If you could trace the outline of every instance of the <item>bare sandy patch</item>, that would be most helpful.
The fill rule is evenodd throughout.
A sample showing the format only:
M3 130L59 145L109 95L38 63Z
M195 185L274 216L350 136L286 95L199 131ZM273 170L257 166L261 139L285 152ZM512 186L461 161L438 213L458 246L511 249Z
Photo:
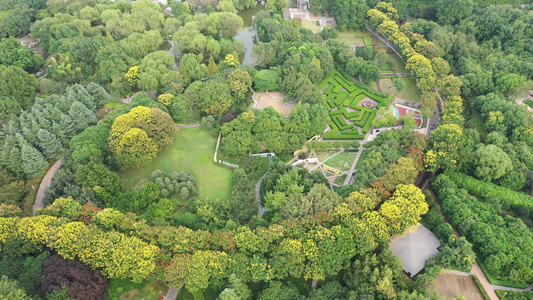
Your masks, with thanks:
M288 118L292 109L296 104L294 101L288 102L283 102L284 95L278 92L270 92L268 93L257 93L253 96L256 103L254 108L262 110L269 106L274 108L278 112Z

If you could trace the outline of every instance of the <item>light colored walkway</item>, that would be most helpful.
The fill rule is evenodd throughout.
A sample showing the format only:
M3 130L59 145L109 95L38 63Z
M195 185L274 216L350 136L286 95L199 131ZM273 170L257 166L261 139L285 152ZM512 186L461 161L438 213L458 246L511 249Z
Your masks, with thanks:
M33 207L33 215L35 215L38 209L43 208L43 196L44 198L46 188L50 186L51 180L57 171L62 165L62 160L58 160L48 171L41 181L36 197L34 206Z
M263 180L266 176L268 172L268 169L258 181L256 184L255 190L256 194L256 200L258 207L258 214L261 218L265 212L269 210L267 207L262 206L261 202L260 193L260 187ZM270 155L269 158L269 163L272 163L272 159Z
M196 127L200 127L202 125L199 123L195 124L183 125L179 125L175 126L179 129L192 128Z
M355 168L360 157L364 149L362 145L361 147L360 145L359 150L354 160L350 169L347 174L346 178L344 182L344 185L348 185L353 175L353 173L355 170Z
M163 300L175 300L179 294L180 290L180 288L176 289L177 288L169 288L169 289L166 296L163 297Z

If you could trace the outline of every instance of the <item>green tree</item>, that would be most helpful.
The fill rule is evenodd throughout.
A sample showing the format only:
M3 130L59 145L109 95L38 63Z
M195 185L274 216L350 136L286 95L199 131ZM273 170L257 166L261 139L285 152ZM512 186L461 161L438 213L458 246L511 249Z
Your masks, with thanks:
M245 70L240 68L233 71L228 75L227 79L230 84L232 91L232 93L237 101L238 104L242 104L250 90L252 83L252 78L249 73Z
M303 299L298 290L295 286L291 285L286 285L281 282L277 281L270 281L265 289L263 289L259 295L259 300L292 300Z
M169 84L177 78L177 72L168 68L174 65L174 57L164 51L156 51L145 56L142 61L139 67L139 78L138 85L141 90L150 90L160 92Z
M18 283L19 282L10 280L7 276L3 275L0 279L0 299L5 300L13 299L28 300L32 299L32 297L28 296L24 290L24 289L20 288Z
M521 75L510 73L511 74L506 74L500 77L496 80L496 85L498 90L502 93L507 96L514 93L525 81L527 79L522 75Z
M217 9L218 11L225 12L236 13L237 11L237 9L235 8L232 0L222 0L218 2Z
M399 93L399 97L401 98L401 94L403 90L404 90L406 85L405 82L398 77L397 77L393 79L393 83L397 93Z
M224 289L217 299L221 300L247 300L252 298L252 294L250 290L245 283L240 280L235 274L231 274L228 280L230 285L225 289Z
M75 101L70 108L68 115L72 121L75 132L79 132L83 130L91 125L95 124L97 120L95 114L83 104L79 101Z
M298 217L303 217L309 215L314 215L320 212L329 211L342 202L343 198L323 184L315 184L313 187L305 197L291 196L286 202L281 205L281 215L287 218Z
M36 149L30 145L26 144L22 146L22 168L27 177L27 178L31 178L45 170L48 165L47 161L45 159L41 153Z
M278 88L278 83L280 79L278 74L274 71L270 70L262 70L255 73L253 78L254 86L257 91L276 91Z
M288 4L288 0L267 0L266 3L265 9L270 10L272 10L278 13L283 13Z
M482 145L478 147L475 153L475 175L479 178L486 181L493 181L501 177L506 174L513 169L512 163L508 155L499 147L495 145Z
M41 149L42 153L46 159L50 159L57 156L59 152L62 147L62 144L55 134L51 133L45 129L40 129L37 136L39 147Z
M364 0L337 0L334 10L334 17L337 24L343 31L348 27L352 27L357 29L361 27L364 23L366 18L367 13L369 9Z
M8 114L19 114L24 109L28 109L33 103L35 99L36 91L38 84L33 74L29 74L18 66L6 66L0 65L0 118L4 118Z
M322 33L322 37L327 40L328 39L333 39L337 37L337 34L336 29L330 26L327 26L323 28Z
M256 201L255 186L248 176L245 173L242 169L236 169L233 173L233 181L234 183L232 195L232 200L230 203L231 215L238 221L242 224L244 224L254 217L257 213L258 209Z
M440 22L444 24L452 24L458 22L467 17L471 15L474 7L474 4L472 0L439 0L437 3L437 17Z
M179 72L184 76L186 84L187 83L201 79L207 76L209 72L207 66L202 63L203 59L203 55L201 54L195 55L197 54L188 53L183 55L179 65Z
M209 74L214 74L218 72L218 67L213 58L213 56L210 56L209 62L207 67L208 69Z

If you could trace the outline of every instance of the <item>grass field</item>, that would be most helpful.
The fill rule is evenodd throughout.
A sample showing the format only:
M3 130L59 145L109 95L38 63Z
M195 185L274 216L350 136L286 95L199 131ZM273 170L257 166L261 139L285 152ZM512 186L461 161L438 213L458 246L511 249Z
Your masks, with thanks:
M134 187L142 180L148 178L153 171L159 169L167 172L178 171L183 171L192 173L196 176L198 183L199 197L203 198L206 197L212 199L218 198L228 200L231 194L232 184L231 177L232 171L214 164L213 157L216 146L216 138L211 136L208 132L198 127L179 130L174 135L174 143L159 153L158 157L153 160L148 165L135 169L130 169L118 173L124 181L126 190Z
M399 78L404 82L405 88L401 92L397 92L393 82L393 78L381 78L380 80L381 90L383 93L387 93L391 94L396 97L406 100L416 102L421 102L421 94L416 85L416 82L412 76L404 76Z
M406 73L405 65L404 64L402 60L394 53L387 53L388 56L392 63L392 65L390 64L382 64L380 67L383 69L391 69L399 73Z
M372 33L364 28L360 29L362 30L353 30L341 31L337 31L337 38L333 39L339 41L351 46L358 45L365 45L364 41L364 37L374 37Z
M311 30L312 32L316 34L321 32L321 28L320 26L316 24L316 21L312 21L302 20L301 23L301 27L304 28Z

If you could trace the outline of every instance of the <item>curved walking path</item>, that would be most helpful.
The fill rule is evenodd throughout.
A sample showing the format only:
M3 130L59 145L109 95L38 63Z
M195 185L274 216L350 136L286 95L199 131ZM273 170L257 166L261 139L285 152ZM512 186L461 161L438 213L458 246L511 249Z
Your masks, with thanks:
M41 182L38 190L33 208L33 213L31 214L35 215L38 209L43 208L43 196L44 198L46 188L50 186L51 180L57 171L62 165L62 160L60 159L51 167L43 178Z

